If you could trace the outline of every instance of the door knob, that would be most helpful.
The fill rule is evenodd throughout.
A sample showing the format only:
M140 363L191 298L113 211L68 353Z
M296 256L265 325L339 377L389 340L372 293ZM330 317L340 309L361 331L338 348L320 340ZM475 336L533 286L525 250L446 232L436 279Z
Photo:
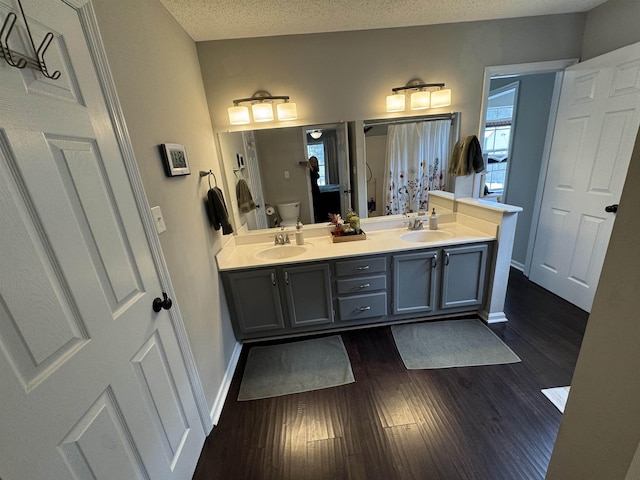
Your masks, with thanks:
M605 212L610 213L616 213L618 209L618 204L614 204L605 207Z
M158 297L153 300L153 304L152 305L153 309L156 313L161 311L161 309L169 310L172 306L172 301L167 295L164 291L163 294L163 299L162 299Z

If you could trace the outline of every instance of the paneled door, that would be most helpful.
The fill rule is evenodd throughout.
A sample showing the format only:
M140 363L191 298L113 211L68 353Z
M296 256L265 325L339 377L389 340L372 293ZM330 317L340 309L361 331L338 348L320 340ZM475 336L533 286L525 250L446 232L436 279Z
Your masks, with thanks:
M94 63L99 47L92 7L83 0L21 0L37 45L49 30L55 36L45 56L50 72L60 71L60 78L53 81L32 68L15 69L0 58L0 281L0 476L2 480L115 479L190 479L206 436L171 319L166 309L156 313L152 306L155 297L162 297L162 290L121 148ZM29 41L18 9L18 19L8 43L17 52L29 52ZM19 5L11 0L0 0L0 22Z
M566 69L563 82L536 238L533 251L530 279L586 311L590 311L606 252L640 120L640 42L583 62Z

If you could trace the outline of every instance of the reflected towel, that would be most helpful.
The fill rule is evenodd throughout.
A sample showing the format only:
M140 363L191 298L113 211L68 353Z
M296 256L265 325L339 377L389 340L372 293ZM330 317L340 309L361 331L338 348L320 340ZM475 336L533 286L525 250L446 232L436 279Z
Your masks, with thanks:
M233 233L233 229L229 221L228 213L222 191L217 187L213 187L208 191L207 200L207 211L211 222L215 230L219 230L221 226L224 235Z
M247 183L244 179L240 179L236 186L236 191L238 204L239 208L243 213L247 213L255 209L256 207Z
M474 134L458 141L454 148L449 165L449 173L456 176L466 176L473 172L478 173L483 171L485 167L479 140Z

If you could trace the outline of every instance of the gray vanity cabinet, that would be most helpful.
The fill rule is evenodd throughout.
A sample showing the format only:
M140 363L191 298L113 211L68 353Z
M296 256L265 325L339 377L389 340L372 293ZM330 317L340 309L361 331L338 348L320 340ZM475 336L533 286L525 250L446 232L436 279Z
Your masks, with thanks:
M421 314L434 311L437 307L437 278L438 250L429 250L416 253L393 255L392 260L393 284L392 309L393 315L408 314Z
M474 244L421 251L416 253L398 254L392 256L393 285L392 308L393 314L406 316L412 314L429 315L467 311L483 305L489 247L487 243Z
M471 307L481 305L484 297L484 289L486 281L486 269L488 250L488 244L474 244L472 245L444 248L442 251L443 255L442 264L442 283L441 306L442 310L464 307Z
M351 324L356 325L364 322L371 323L386 319L387 313L387 256L378 256L374 257L363 257L347 260L334 261L335 277L335 290L337 298L337 305L338 317L341 324Z
M254 340L316 332L424 317L475 312L483 305L487 280L487 265L492 248L487 242L348 258L236 270L222 271L221 275L230 311L235 335L238 340Z
M227 299L232 311L232 321L236 338L240 340L290 334L302 330L311 330L322 325L331 324L333 320L330 271L327 263L309 263L270 268L259 268L221 273Z
M310 325L316 325L329 324L333 322L333 314L329 268L328 264L310 264L312 265L289 266L282 269L288 314L291 327L302 327Z
M277 278L276 268L261 268L256 269L228 272L223 272L222 277L229 305L236 315L232 315L235 333L238 339L265 334L284 329L284 318Z

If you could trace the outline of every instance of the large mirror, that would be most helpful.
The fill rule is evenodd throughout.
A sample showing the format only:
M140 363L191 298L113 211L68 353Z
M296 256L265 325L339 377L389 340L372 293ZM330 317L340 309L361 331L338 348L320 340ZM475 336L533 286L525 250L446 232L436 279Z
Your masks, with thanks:
M452 180L447 173L447 163L458 137L459 113L387 119L367 120L363 122L365 160L364 164L366 188L367 217L415 212L425 209L428 190L452 190Z
M446 148L450 150L458 137L459 114L437 115L291 127L219 133L218 138L227 183L231 198L227 202L234 219L237 233L259 229L270 228L300 220L303 224L326 223L328 213L345 213L348 208L355 208L362 218L387 214L383 192L387 166L386 159L389 126L395 125L431 122L446 117L451 123L451 135ZM256 208L247 212L241 211L236 196L236 186L243 181L248 185ZM317 169L314 160L310 161L311 156L317 158Z

